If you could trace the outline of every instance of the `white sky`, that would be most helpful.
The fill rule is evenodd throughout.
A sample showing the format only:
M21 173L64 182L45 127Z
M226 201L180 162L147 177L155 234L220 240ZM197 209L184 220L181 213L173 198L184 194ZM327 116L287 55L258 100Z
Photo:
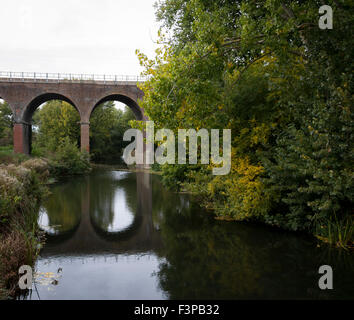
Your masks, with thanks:
M158 25L155 19L154 0L1 0L0 13L0 37L1 41L0 56L0 71L46 72L131 75L138 75L142 71L134 50L139 49L150 57L153 57L156 44Z

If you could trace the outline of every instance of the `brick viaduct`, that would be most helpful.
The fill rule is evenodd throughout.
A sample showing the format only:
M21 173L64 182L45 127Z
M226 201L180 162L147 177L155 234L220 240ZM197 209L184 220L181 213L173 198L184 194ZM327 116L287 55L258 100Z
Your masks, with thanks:
M35 110L42 104L50 100L56 99L65 101L71 104L78 111L80 116L81 136L81 150L85 150L89 152L89 129L90 117L95 107L104 102L109 101L118 101L122 102L131 108L135 115L137 120L147 120L143 110L138 104L138 100L143 98L143 93L137 86L137 76L134 80L124 81L108 80L100 78L97 82L93 76L93 80L80 79L72 80L64 79L58 76L58 79L49 78L47 73L47 78L43 77L39 79L20 77L0 77L0 98L6 101L12 110L14 117L14 152L20 153L30 154L31 150L32 116Z

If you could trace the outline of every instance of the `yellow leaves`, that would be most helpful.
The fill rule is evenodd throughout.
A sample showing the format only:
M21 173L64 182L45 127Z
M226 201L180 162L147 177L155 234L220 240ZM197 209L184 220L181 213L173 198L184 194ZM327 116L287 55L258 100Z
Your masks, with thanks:
M260 179L260 175L264 172L263 166L251 164L250 160L247 156L239 157L235 157L235 150L233 150L232 163L232 167L230 175L223 177L218 176L208 183L207 190L212 199L222 199L215 208L218 214L222 214L224 216L230 216L237 220L243 220L248 218L266 213L269 207L269 198L264 191L264 186Z
M263 144L267 142L270 132L269 126L263 123L259 126L257 126L253 128L251 136L251 145L256 145L260 143L264 143Z
M242 128L240 131L240 136L243 136L247 134L250 130L249 128Z
M262 173L263 173L264 169L261 165L258 166L250 164L250 159L246 156L242 158L233 158L234 160L231 167L231 172L234 172L241 176L246 180L252 180Z
M272 129L276 127L276 123L258 123L256 120L252 119L247 127L243 127L240 131L238 135L234 137L234 144L236 147L235 153L242 153L240 154L250 151L254 152L252 148L256 147L261 144L265 145L268 141Z

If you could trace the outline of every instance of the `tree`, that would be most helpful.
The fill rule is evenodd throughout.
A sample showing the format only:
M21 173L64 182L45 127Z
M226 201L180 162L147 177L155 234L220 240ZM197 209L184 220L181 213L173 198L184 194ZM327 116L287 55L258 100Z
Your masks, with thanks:
M0 100L0 145L9 145L12 143L13 125L14 120L13 119L12 111L9 106L5 101L1 102Z
M80 117L77 110L67 102L56 100L54 100L47 103L34 114L33 121L34 127L38 130L34 130L34 137L33 150L39 149L46 150L50 152L55 152L60 143L64 142L65 138L68 137L71 143L78 144L80 140Z
M351 23L353 5L335 1L328 1L334 10L334 30L321 30L318 26L320 1L289 1L285 0L253 1L204 1L167 0L157 3L157 16L164 25L160 32L160 46L153 60L149 60L143 53L136 52L150 79L141 86L145 94L142 106L157 128L231 128L233 137L232 170L229 176L214 178L208 170L187 166L185 172L179 170L168 170L169 176L174 171L179 175L183 172L183 177L179 178L181 185L203 195L205 205L213 207L219 216L240 220L254 219L294 230L306 230L317 233L320 228L328 238L328 226L337 218L341 226L352 225L353 181L353 104L352 58L353 54L353 33ZM344 232L353 238L353 226L350 232Z
M121 157L123 152L123 148L128 144L122 140L125 131L130 128L129 121L135 119L134 114L127 106L124 111L114 108L114 102L108 102L101 105L96 108L91 116L90 125L91 147L92 159L97 162L110 163L122 163Z
M67 103L62 101L53 100L47 103L39 110L35 113L33 118L34 132L33 153L39 155L47 153L55 153L60 145L66 146L71 143L79 147L80 139L80 117L76 109ZM124 111L114 108L114 102L110 101L102 104L96 107L91 116L90 123L90 147L91 159L96 162L107 162L112 163L121 161L122 150L127 143L123 141L124 132L129 128L129 121L134 119L134 114L128 107Z

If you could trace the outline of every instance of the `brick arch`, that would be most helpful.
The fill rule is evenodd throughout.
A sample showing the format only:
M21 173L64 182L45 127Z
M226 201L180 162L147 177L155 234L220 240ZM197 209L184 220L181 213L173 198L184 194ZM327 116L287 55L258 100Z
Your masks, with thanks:
M28 104L23 111L22 117L22 121L29 123L31 122L33 114L38 107L44 103L53 100L59 100L64 101L68 103L74 107L78 112L81 117L81 112L72 100L66 96L59 93L51 92L47 93L44 93L37 96L33 99Z
M14 151L17 153L30 153L29 141L31 132L31 118L34 111L41 103L53 99L58 99L66 101L71 104L79 111L81 122L81 149L89 152L89 121L91 113L98 104L105 101L114 100L121 101L129 106L135 114L138 120L147 120L143 108L139 107L137 100L143 98L144 94L135 81L108 81L76 79L69 80L61 77L31 78L25 78L21 76L12 78L0 78L0 96L8 102L13 112L15 121L14 130Z
M12 103L8 100L6 96L0 92L0 100L2 100L7 103L13 113L14 115L15 113L15 111L13 107L12 108Z
M23 140L21 142L22 150L27 154L31 154L32 144L32 117L37 108L44 103L53 100L59 100L67 102L75 108L79 114L81 119L81 113L80 111L72 100L66 96L62 94L54 92L46 92L44 93L40 93L30 100L30 102L25 105L20 116L20 121L15 125L21 127L21 132L19 135L23 137L18 139L16 135L14 138L15 139Z
M108 93L110 94L105 94L104 96L99 98L95 104L93 106L89 113L89 119L97 106L105 102L112 101L116 101L121 102L127 105L133 112L137 120L145 120L144 113L136 101L136 100L126 94L118 93Z

